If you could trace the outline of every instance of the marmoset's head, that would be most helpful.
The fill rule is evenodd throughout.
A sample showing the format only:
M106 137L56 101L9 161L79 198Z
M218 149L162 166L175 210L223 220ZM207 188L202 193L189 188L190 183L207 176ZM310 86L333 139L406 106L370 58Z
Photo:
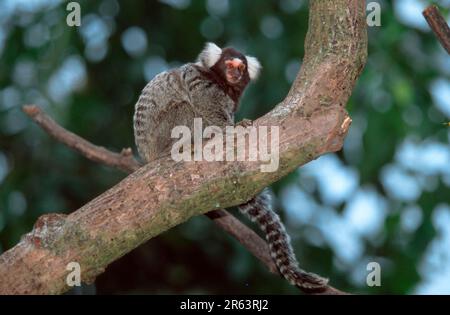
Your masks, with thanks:
M254 80L258 77L261 67L259 61L254 57L246 56L232 48L226 48L222 49L213 43L207 43L204 49L200 54L198 60L200 64L214 72L218 75L230 85L235 86L244 86L248 84L250 80Z

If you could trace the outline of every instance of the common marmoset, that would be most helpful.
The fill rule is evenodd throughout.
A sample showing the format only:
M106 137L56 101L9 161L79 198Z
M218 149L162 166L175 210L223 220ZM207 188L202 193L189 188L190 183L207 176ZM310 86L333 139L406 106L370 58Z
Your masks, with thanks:
M188 126L192 131L194 118L202 118L205 126L215 126L222 127L234 125L234 114L237 110L241 96L250 81L258 77L261 67L259 62L255 57L246 56L232 48L226 48L222 49L212 43L208 43L200 54L196 63L189 63L178 68L159 74L147 84L143 90L135 107L134 122L134 132L136 145L141 156L145 161L149 162L169 154L176 139L171 138L171 130L177 126ZM257 223L265 234L273 258L281 274L292 284L306 290L315 290L323 288L328 281L314 274L308 273L300 269L292 248L289 237L277 214L272 210L268 190L264 191L243 205L238 206L239 210L253 221Z

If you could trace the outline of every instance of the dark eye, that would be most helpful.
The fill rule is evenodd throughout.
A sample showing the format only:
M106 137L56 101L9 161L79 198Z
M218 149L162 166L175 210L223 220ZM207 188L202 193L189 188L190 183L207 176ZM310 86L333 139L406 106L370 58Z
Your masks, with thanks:
M244 64L240 64L239 67L239 69L242 73L245 69L245 65Z

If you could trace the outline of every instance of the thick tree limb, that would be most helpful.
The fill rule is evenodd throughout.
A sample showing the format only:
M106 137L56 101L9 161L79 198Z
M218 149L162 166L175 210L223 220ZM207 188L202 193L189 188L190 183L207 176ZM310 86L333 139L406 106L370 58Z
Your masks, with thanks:
M55 139L73 149L89 159L99 163L105 164L125 171L131 172L138 169L142 165L135 159L131 156L131 148L123 149L121 154L116 153L95 145L62 127L35 105L25 105L22 110L43 129ZM269 248L266 242L256 233L224 209L207 212L209 213L204 214L208 217L221 228L227 232L240 242L245 248L257 258L267 267L269 271L275 274L280 274L270 254ZM329 286L320 294L347 294Z
M426 20L438 39L445 50L450 54L450 28L443 16L440 14L439 10L435 5L431 5L424 10L423 14Z
M89 159L99 163L114 167L129 173L133 172L142 166L137 160L133 158L131 148L123 149L121 154L116 153L95 145L62 127L46 114L36 105L25 105L22 110L43 129L55 139L73 149ZM265 264L272 273L279 274L276 266L270 256L267 243L252 230L224 209L212 211L205 214L220 227L234 237L240 242L255 256Z
M90 283L109 264L149 239L194 216L218 208L224 208L243 203L267 186L309 161L327 152L332 152L340 149L351 121L344 108L356 81L366 61L367 39L365 20L365 1L357 0L319 1L310 1L310 14L309 29L305 44L306 52L302 68L286 99L272 111L254 122L254 126L280 126L280 168L274 173L263 173L259 170L263 162L203 162L177 163L169 158L156 161L142 167L113 187L70 215L47 215L40 218L33 229L14 247L0 256L0 293L33 293L38 294L61 293L69 289L66 283L66 265L71 262L78 262L81 267L83 281Z

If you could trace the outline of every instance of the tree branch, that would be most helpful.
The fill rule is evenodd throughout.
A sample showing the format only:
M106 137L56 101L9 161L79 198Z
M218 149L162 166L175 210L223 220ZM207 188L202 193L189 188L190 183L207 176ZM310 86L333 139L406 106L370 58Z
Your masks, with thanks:
M121 153L112 152L104 148L93 144L73 133L63 128L47 115L38 107L34 105L26 105L21 109L51 136L60 142L80 153L89 159L99 163L105 164L109 166L117 168L128 173L136 171L141 165L133 156L131 148L123 149Z
M426 20L438 39L445 50L450 54L450 28L446 22L444 18L440 13L438 8L434 4L424 9L423 14Z
M365 21L365 0L337 0L332 1L311 1L309 28L305 46L306 52L302 68L286 99L269 113L254 122L255 126L278 126L280 131L279 155L280 167L274 173L262 173L259 168L264 162L174 162L170 157L157 160L142 167L113 187L76 211L66 216L53 214L42 216L31 231L14 247L0 256L0 293L32 293L36 294L61 293L69 289L66 283L66 265L71 262L78 262L81 267L82 281L90 283L112 262L149 239L187 220L193 216L205 213L212 209L225 208L243 203L267 186L311 160L325 153L340 150L351 121L344 107L366 60L367 48L367 37Z
M130 148L123 149L121 154L116 153L95 145L62 127L42 111L42 109L35 105L25 105L22 110L46 132L58 141L73 149L82 155L96 162L120 169L128 173L135 171L142 165L133 157ZM207 212L206 215L220 227L234 237L240 242L255 256L264 263L272 273L279 274L276 266L270 256L267 243L252 230L224 209Z
M102 147L97 146L63 128L37 106L35 105L25 105L22 110L35 122L50 135L57 140L78 152L82 155L94 161L123 170L130 170L130 172L139 168L140 164L131 154L131 149L125 149L121 152L127 152L126 155L112 152ZM222 209L211 211L205 214L208 217L221 228L227 232L240 242L245 248L257 258L267 267L269 271L275 274L280 274L270 254L269 248L267 244L261 237L232 215L227 211ZM330 286L329 286L320 294L346 294Z

